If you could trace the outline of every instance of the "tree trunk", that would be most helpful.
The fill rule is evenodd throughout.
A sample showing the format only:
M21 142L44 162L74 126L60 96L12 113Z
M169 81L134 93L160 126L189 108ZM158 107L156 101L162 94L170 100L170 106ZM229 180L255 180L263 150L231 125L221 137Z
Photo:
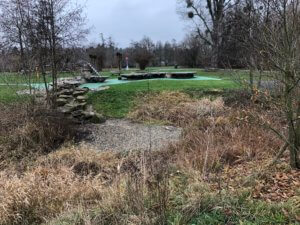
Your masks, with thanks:
M254 71L252 66L250 66L249 79L250 85L251 93L254 94Z
M218 54L219 54L218 51L218 46L217 44L213 46L212 47L212 56L211 63L211 67L215 69L218 68L218 60L219 62L218 57L219 59Z
M218 23L220 22L216 21L215 20L214 30L212 36L212 52L211 67L216 69L217 67L218 69L219 59L219 49L220 31L220 27Z
M295 128L296 132L295 133L295 146L298 151L297 150L296 159L296 163L298 168L300 169L300 101L297 102L298 106L296 117L296 121Z
M290 164L292 168L296 168L300 169L299 148L300 133L299 129L299 125L300 123L298 119L296 123L295 124L294 119L293 102L293 92L291 92L292 89L289 81L291 78L289 72L286 76L285 98L286 110L286 116L288 124L288 140L290 144L289 148L290 152ZM298 116L300 110L298 104Z
M56 107L56 103L57 83L57 68L56 43L56 38L55 21L53 0L50 3L50 23L51 35L50 39L51 57L51 65L53 84L53 106Z
M261 69L259 69L259 77L257 87L259 90L261 87L262 80L263 70Z

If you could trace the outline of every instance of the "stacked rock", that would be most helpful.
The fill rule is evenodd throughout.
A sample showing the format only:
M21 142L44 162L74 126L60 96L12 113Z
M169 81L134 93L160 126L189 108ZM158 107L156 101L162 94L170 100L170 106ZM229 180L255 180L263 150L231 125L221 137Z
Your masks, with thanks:
M84 121L94 123L104 123L105 119L102 115L95 112L93 110L92 106L88 106L86 94L89 92L89 88L81 88L75 85L66 84L61 86L60 86L57 93L57 97L58 97L56 102L58 107L59 107L59 110L65 114L70 116L80 121Z

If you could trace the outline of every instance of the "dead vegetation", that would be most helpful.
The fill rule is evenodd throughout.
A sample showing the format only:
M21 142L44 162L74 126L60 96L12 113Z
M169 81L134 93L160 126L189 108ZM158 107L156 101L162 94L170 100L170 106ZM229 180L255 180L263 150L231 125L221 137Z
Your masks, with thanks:
M257 198L257 189L264 179L260 179L252 186L242 186L239 179L244 179L246 175L258 169L253 160L237 165L227 165L220 172L210 171L210 176L204 177L202 171L187 163L183 164L178 159L174 161L171 152L162 151L150 153L119 154L115 153L94 153L82 145L81 147L66 147L47 156L40 157L24 174L16 177L16 171L6 170L1 172L0 191L0 224L46 224L50 225L67 224L99 225L118 224L143 224L147 225L160 224L167 224L167 221L172 221L177 224L189 224L194 218L203 214L207 216L202 224L215 224L213 218L217 212L230 217L234 224L239 221L249 221L257 224L269 216L275 224L278 215L286 221L292 223L297 221L299 210L299 193L295 193L283 203L262 203L253 201L252 197ZM282 174L282 169L278 168L270 170L266 174ZM89 168L79 165L95 165ZM233 186L237 183L241 186Z
M43 222L46 217L50 218L67 209L68 205L75 206L81 202L89 203L90 204L100 199L101 188L98 179L81 179L74 174L70 168L62 166L58 168L45 167L37 166L37 167L27 172L20 177L10 176L10 173L4 172L1 173L1 179L0 183L1 189L0 206L1 204L0 217L0 224L38 224Z
M129 117L135 120L143 122L148 121L161 121L165 123L180 126L184 126L204 116L220 113L225 109L223 99L219 98L212 100L205 98L199 100L193 99L187 94L180 92L165 92L158 93L150 96L147 95L141 99L134 111L130 113Z
M181 141L171 147L175 155L181 163L192 165L196 169L208 173L212 171L217 171L224 168L225 165L235 165L249 161L255 161L267 157L273 157L280 148L281 142L271 131L268 131L258 124L245 123L245 122L239 120L242 115L234 110L222 114L222 116L210 117L204 117L186 128Z
M0 224L40 224L64 212L78 208L90 209L97 208L97 213L93 219L94 224L130 224L130 221L142 221L143 224L156 224L156 221L163 221L162 217L166 217L166 202L168 198L167 172L166 167L159 167L143 170L144 162L142 162L139 154L135 155L121 157L120 155L111 153L105 153L97 154L84 147L80 148L68 147L44 157L39 158L32 166L20 176L14 176L18 172L11 170L5 170L0 173ZM144 205L144 200L148 200L149 208ZM154 188L160 192L152 192Z
M34 107L27 104L17 104L13 105L0 107L0 168L4 167L11 162L18 162L19 164L25 159L29 159L31 160L38 155L47 154L59 147L62 144L68 141L74 140L77 134L76 126L72 120L67 119L64 115L44 106L38 106Z
M271 122L273 126L281 128L285 132L281 119L259 108L232 108L225 106L222 100L194 100L184 94L175 92L153 97L142 110L149 110L137 115L147 115L143 117L135 117L144 120L164 120L174 124L179 117L179 105L189 105L180 111L187 117L182 117L182 122L175 124L184 126L184 132L180 142L158 151L117 153L109 152L96 153L84 146L67 146L49 154L43 155L38 154L35 161L23 168L22 172L12 167L2 170L0 174L0 225L17 224L38 224L57 225L61 224L100 225L120 225L184 224L296 224L299 219L300 209L299 205L300 187L298 180L299 172L289 169L285 154L278 166L265 168L276 154L282 143L271 131L266 129L250 116L256 112L263 120ZM197 109L193 113L194 117L187 119L193 106ZM247 180L254 173L260 173L255 179ZM134 113L143 112L138 107ZM155 110L159 113L156 117Z

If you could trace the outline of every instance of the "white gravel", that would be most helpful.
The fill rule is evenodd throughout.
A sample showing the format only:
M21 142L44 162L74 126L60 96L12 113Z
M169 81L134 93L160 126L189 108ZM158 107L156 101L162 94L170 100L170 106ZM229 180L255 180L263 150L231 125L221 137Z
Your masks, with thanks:
M119 119L117 120L108 120L103 124L93 125L89 125L85 127L90 133L87 139L86 144L92 148L97 151L120 151L143 150L153 150L160 149L167 146L169 143L178 141L182 133L182 129L170 126L149 125L132 122L128 120Z

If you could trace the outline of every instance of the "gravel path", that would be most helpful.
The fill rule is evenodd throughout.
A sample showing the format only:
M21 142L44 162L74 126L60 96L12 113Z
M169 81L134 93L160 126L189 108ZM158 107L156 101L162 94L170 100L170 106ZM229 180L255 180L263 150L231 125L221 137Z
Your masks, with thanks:
M157 149L164 147L170 143L179 140L182 130L182 129L174 127L168 126L147 125L138 123L135 123L128 120L122 120L110 120L106 121L106 123L98 125L90 125L85 128L91 133L87 138L87 144L92 148L98 151L105 151L109 150L116 151L144 150L150 149L150 142L152 150Z

